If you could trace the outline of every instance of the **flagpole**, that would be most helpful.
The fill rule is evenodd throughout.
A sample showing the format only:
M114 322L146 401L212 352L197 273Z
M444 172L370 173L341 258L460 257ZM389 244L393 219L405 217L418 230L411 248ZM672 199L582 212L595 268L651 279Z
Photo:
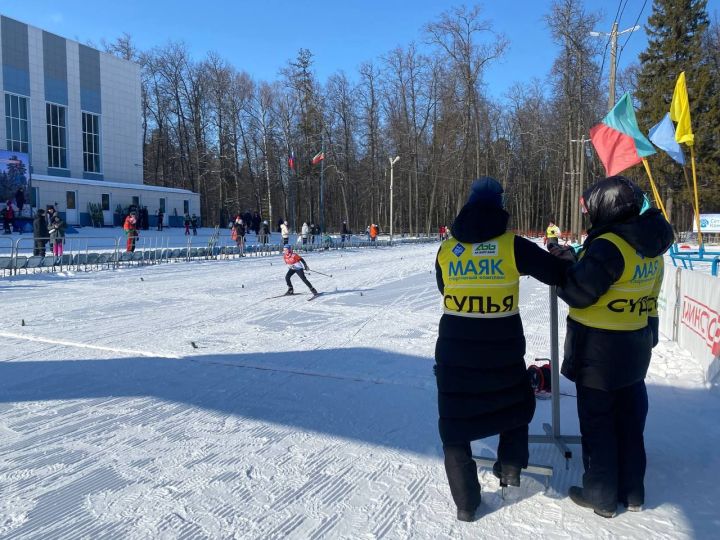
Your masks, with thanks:
M321 161L321 167L320 184L319 188L320 192L320 231L321 235L325 233L324 220L324 195L323 191L324 179L324 134L323 132L321 142L321 155L323 159Z
M699 247L702 248L703 246L702 233L701 234L699 211L699 201L697 183L696 167L696 163L694 151L694 146L690 145L691 157L691 166L692 170L694 191L695 211L695 218L698 231L698 237Z
M658 206L667 221L669 222L669 219L667 213L660 197L659 192L654 181L648 162L646 158L642 158L642 161L650 181L651 188Z

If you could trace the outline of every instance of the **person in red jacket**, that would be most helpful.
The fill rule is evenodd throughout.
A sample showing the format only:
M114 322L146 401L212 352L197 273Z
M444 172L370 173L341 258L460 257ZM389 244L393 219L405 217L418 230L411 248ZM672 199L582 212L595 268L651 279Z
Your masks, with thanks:
M301 256L294 252L292 246L286 244L283 248L283 255L284 261L288 266L289 268L285 278L288 288L286 295L290 295L294 294L293 286L291 282L291 277L295 274L299 275L300 279L307 285L313 295L318 295L317 291L307 279L304 273L309 267L306 262Z
M126 250L128 252L134 252L135 248L135 243L138 236L137 227L137 219L134 213L130 213L126 218L124 223L123 228L127 237Z

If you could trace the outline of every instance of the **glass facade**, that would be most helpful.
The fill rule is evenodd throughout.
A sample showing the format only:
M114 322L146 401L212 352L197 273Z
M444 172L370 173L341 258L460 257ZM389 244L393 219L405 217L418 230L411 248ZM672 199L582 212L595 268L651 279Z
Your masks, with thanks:
M83 155L84 171L92 173L101 173L100 162L100 119L99 115L82 112L82 119L83 147Z
M47 143L48 147L48 167L66 169L67 167L67 144L66 121L66 107L59 105L46 102Z
M28 98L13 94L5 93L6 132L7 148L10 151L28 153L29 149L28 105Z

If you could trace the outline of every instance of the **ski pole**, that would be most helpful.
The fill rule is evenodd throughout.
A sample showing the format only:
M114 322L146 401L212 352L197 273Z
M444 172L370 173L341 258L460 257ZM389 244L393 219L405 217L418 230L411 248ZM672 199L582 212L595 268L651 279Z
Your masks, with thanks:
M331 274L327 274L314 270L306 270L309 272L315 273L328 277L332 277L332 275Z

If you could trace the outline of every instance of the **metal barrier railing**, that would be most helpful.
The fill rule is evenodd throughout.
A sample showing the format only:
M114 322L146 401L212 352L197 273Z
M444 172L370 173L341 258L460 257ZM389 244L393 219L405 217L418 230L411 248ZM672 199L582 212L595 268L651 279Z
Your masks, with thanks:
M219 230L214 234L180 236L139 236L130 242L127 236L112 237L104 236L65 236L62 240L62 249L55 252L50 238L36 239L32 237L21 237L13 242L12 238L0 238L0 270L4 274L17 275L19 271L48 272L68 270L87 271L93 269L160 264L172 262L188 262L192 260L206 260L274 256L282 254L283 247L282 240L272 234L265 243L261 235L250 234L240 243L232 239L228 230ZM292 244L294 249L303 252L310 252L359 248L375 248L393 245L438 242L438 235L406 237L395 237L391 243L388 237L380 237L375 240L368 240L365 236L349 235L343 240L341 235L327 235L322 238L318 237L312 242Z

